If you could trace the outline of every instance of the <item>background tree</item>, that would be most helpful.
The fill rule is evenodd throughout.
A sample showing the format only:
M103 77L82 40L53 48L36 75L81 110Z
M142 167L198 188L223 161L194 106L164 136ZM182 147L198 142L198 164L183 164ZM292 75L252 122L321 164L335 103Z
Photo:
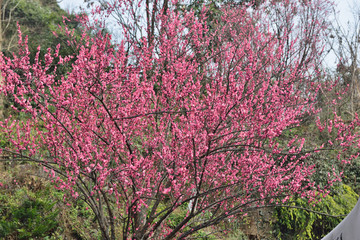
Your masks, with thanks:
M360 12L358 4L354 4L352 7L353 15L352 21L347 22L347 26L342 26L337 18L335 18L328 40L330 50L335 56L337 63L337 68L334 75L339 78L343 86L349 88L348 98L344 99L341 111L351 119L359 110L359 70L358 68L359 64L358 52L359 54L359 42L360 24L359 20Z
M359 86L359 56L358 58L359 51L359 38L360 28L359 15L360 17L359 5L354 2L351 6L353 16L349 22L347 22L345 26L340 24L340 19L335 18L331 27L331 34L329 34L328 39L329 50L333 55L337 64L336 69L333 69L330 75L328 76L339 81L338 89L346 89L348 94L341 96L341 99L337 105L336 110L345 120L350 121L359 114L360 107L359 104L360 97ZM357 182L360 176L360 173L358 169L360 162L356 159L350 166L343 166L344 175L343 180L355 189L358 190ZM329 97L325 93L324 98ZM328 109L327 113L333 111ZM356 152L356 149L351 151ZM333 93L328 93L329 95Z
M67 40L59 28L59 25L63 25L63 16L74 20L75 16L70 15L60 8L56 1L57 0L37 0L33 1L17 0L2 0L0 3L1 12L0 43L0 51L4 53L7 56L12 56L12 53L18 51L18 25L23 33L29 36L29 49L32 54L30 59L34 59L38 47L41 46L40 56L42 57L46 52L48 48L55 49L57 44L61 43L65 46ZM1 119L9 114L4 110L9 110L9 99L5 99L1 96L0 101L0 113ZM60 50L64 54L68 54L76 52L75 51L70 44L68 47L64 47ZM66 21L69 27L79 29L80 27L79 23L75 21Z

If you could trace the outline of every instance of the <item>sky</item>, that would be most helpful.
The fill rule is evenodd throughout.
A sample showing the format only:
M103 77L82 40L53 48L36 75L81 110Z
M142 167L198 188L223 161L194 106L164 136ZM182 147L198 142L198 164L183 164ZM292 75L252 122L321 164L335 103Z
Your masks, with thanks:
M335 4L335 10L337 11L337 15L336 16L340 24L346 29L347 23L352 21L353 19L353 11L357 9L353 6L355 6L356 0L334 0ZM67 11L72 12L76 11L75 12L79 11L80 7L82 6L86 6L84 2L84 0L58 0L60 7ZM326 60L328 67L333 68L337 65L336 59L334 55L330 53L326 58ZM358 12L360 9L360 4L358 4Z
M351 10L350 10L353 4L356 0L335 0L336 5L337 3L337 8L340 12L339 13L339 17L345 22L350 19L351 15ZM58 0L59 6L68 11L70 11L78 9L79 6L84 5L84 1L82 0Z
M351 20L352 17L351 8L354 4L355 0L335 0L336 8L339 12L338 17L339 15L339 19L343 22L347 22L345 21Z
M342 22L347 22L351 17L351 8L356 0L335 0L335 4L337 5L337 9L339 10L339 20L340 18ZM80 6L85 6L83 0L58 0L59 5L64 9L71 12L71 11L79 9Z
M84 1L82 0L58 0L58 2L61 8L62 8L67 11L72 12L74 10L78 9L79 6L84 5Z
M356 11L356 0L335 0L335 11L337 11L336 17L340 25L346 30L348 27L348 23L349 23L353 22L354 16L354 11ZM336 58L334 53L330 52L325 59L326 62L328 67L334 70L338 63L338 61ZM357 2L358 7L357 7L359 11L360 6L359 2L358 4Z

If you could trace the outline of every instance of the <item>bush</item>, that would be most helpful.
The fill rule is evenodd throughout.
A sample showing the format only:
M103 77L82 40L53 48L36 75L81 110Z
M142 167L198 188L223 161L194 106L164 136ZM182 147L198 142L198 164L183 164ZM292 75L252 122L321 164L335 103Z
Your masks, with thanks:
M39 237L43 237L51 235L58 227L57 216L60 210L55 210L55 202L49 198L49 188L35 193L28 191L25 187L15 190L14 194L5 193L4 191L0 191L0 213L1 217L0 222L0 237L3 238L28 239Z
M323 237L334 228L342 221L343 217L331 217L296 208L277 207L274 212L276 220L274 224L275 231L278 239L320 239ZM315 211L328 213L330 215L345 215L349 213L355 205L358 199L358 196L350 186L346 185L341 185L335 189L334 193L325 197L321 202L311 209ZM298 198L291 204L294 206L309 208L309 202L305 199Z

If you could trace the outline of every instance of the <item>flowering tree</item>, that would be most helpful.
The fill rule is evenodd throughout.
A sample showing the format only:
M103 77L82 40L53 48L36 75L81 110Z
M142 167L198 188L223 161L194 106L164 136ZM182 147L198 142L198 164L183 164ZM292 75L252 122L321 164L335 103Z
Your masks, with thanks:
M123 239L183 239L201 229L215 225L225 219L239 217L251 208L284 202L294 195L314 197L319 190L309 178L314 172L314 167L305 161L316 148L303 150L305 139L299 138L288 139L284 134L289 128L299 125L303 116L317 112L314 106L319 85L315 84L312 76L315 71L313 54L298 55L297 40L289 38L290 31L272 32L271 25L260 12L242 4L232 8L221 6L222 15L212 21L207 21L210 11L205 5L198 16L182 7L179 1L139 1L137 7L145 6L145 25L141 27L141 22L133 8L136 1L119 0L108 10L129 11L129 20L123 22L123 41L117 45L111 44L111 37L100 33L91 38L84 32L81 40L75 38L68 42L78 48L78 55L60 56L58 47L53 54L50 49L45 56L45 62L40 62L38 57L31 64L26 40L19 39L23 49L12 59L2 57L0 67L5 83L1 90L15 99L15 110L27 113L29 117L26 121L17 121L11 118L2 123L1 132L6 133L12 146L5 151L16 151L23 159L38 162L47 168L57 188L69 193L68 197L83 199L95 213L104 239L116 239L115 227L120 225ZM327 129L338 128L337 135L345 147L355 143L357 138L351 131L356 125L347 126L338 119ZM57 76L56 68L70 60L74 61L67 75ZM180 209L187 209L187 213L176 225L168 221ZM296 7L315 7L318 1L301 1ZM313 42L314 53L321 48L322 41ZM288 5L274 2L282 9L286 12ZM293 58L284 62L284 52ZM318 19L323 30L324 19ZM72 31L65 29L70 37Z

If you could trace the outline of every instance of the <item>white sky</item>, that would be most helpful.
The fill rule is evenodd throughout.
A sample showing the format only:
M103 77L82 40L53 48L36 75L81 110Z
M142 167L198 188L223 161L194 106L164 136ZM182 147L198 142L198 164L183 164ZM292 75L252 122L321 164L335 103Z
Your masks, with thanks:
M82 5L85 6L84 4L85 4L83 0L58 0L58 2L61 8L62 8L67 11L71 12L73 11L77 11L75 10L79 8L78 7Z
M340 11L338 16L341 21L347 22L346 21L351 19L352 18L352 14L350 9L354 2L355 1L349 0L336 0L335 2L337 11Z
M344 21L349 20L349 17L351 17L351 12L350 7L354 5L354 2L356 2L356 0L335 0L336 5L337 3L337 8L340 12L340 15L339 15ZM68 11L70 11L78 9L79 6L85 6L83 0L58 0L59 6Z
M337 18L341 25L346 29L347 23L350 22L350 25L353 18L353 11L360 10L360 3L357 4L358 5L358 9L354 9L354 5L355 7L358 0L334 0L334 1L336 5L335 8L337 12L338 10ZM84 0L58 0L60 7L69 12L79 11L80 7L86 7L86 3L84 3ZM336 66L336 60L334 55L330 53L326 59L326 60L328 67L332 68Z
M353 7L355 6L356 0L334 0L335 4L335 11L337 11L336 17L342 27L346 30L348 28L348 24L352 22L354 18L353 11L357 11ZM338 63L334 53L330 52L325 59L325 61L330 69L335 69L335 68ZM358 4L357 3L358 7L360 7L360 4ZM336 23L334 22L334 23L336 27Z

